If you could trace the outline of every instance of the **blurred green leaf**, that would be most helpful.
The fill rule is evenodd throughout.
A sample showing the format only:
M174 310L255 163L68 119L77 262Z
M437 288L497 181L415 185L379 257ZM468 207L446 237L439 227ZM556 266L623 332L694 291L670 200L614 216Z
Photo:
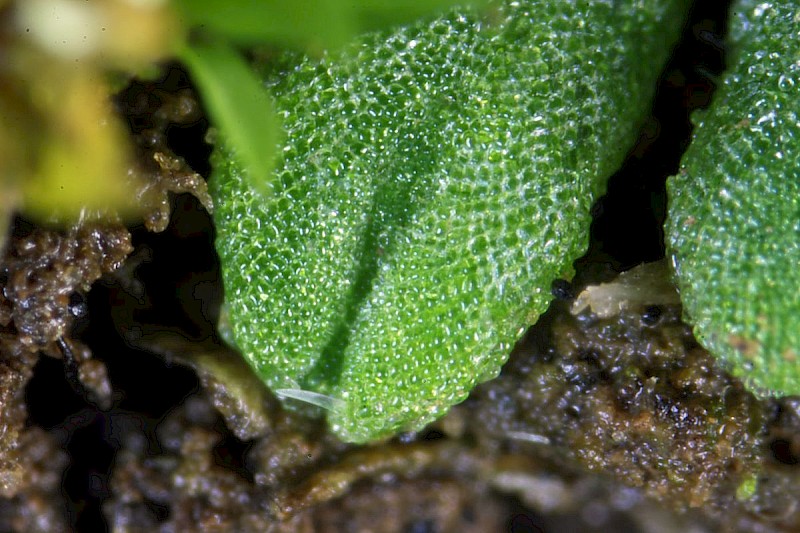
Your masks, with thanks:
M478 7L488 5L489 0L360 0L355 4L358 20L358 31L363 31L379 29L398 24L408 23L431 14L441 12L455 6L473 6Z
M304 48L316 51L327 48L335 48L345 43L356 34L369 30L414 20L425 15L435 13L456 5L486 4L486 0L360 0L356 1L340 0L300 0L292 3L279 0L233 0L222 2L215 0L177 0L177 4L189 25L209 30L240 44L260 44L268 42Z
M224 141L242 167L248 170L246 174L252 185L262 193L268 190L274 165L275 151L281 131L278 119L265 89L239 53L227 44L219 42L211 44L193 44L184 46L179 53L180 57L190 69L192 77L199 88L212 121L218 128Z

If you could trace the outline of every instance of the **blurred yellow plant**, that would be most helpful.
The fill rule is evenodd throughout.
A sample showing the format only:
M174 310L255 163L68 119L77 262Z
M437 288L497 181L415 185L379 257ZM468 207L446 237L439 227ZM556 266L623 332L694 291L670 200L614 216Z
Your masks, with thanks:
M170 56L183 36L177 19L165 0L40 0L2 1L1 6L0 54L4 57L0 69L0 229L0 247L4 234L3 227L15 209L42 222L61 222L84 216L132 216L135 208L135 177L131 170L131 147L125 133L125 126L112 109L110 72L119 69L127 73L142 71L158 60Z

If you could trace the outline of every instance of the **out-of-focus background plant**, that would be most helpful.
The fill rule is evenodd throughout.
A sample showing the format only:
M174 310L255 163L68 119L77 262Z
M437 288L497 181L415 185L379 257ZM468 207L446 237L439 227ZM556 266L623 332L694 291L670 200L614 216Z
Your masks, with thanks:
M3 229L14 209L19 209L44 222L76 217L87 211L119 211L128 213L133 209L131 179L128 174L130 158L124 126L113 112L110 93L115 87L114 72L144 72L154 61L165 58L176 45L177 16L164 2L130 2L119 0L80 2L65 0L32 0L23 2L5 2L3 8L0 74L0 212Z

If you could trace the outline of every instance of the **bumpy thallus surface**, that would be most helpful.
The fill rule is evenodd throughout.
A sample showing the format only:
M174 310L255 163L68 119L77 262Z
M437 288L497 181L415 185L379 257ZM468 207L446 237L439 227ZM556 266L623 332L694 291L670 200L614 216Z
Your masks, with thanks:
M548 306L550 281L571 271L571 262L586 249L591 205L632 144L650 106L656 79L684 22L684 1L507 1L489 12L462 11L386 33L370 34L342 52L319 59L298 59L284 74L268 79L287 132L271 194L258 196L232 158L218 154L212 185L228 315L234 342L272 390L308 391L332 398L327 420L341 439L361 442L424 426L464 399L475 385L497 375L518 335Z
M693 141L684 157L682 172L669 180L670 210L666 234L687 319L694 324L698 340L727 363L729 368L757 393L800 394L800 34L800 3L740 1L732 5L729 68L709 110L699 116Z

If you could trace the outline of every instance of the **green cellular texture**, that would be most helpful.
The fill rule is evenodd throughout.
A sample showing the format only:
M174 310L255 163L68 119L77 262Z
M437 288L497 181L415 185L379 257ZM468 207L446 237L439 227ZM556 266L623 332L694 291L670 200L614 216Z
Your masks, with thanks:
M731 371L758 393L800 394L800 194L800 4L795 1L771 3L748 1L733 4L731 17L729 70L725 75L710 109L698 117L695 135L685 156L681 173L669 180L670 210L666 233L686 316L695 325L696 338L713 353L719 355Z
M253 192L245 173L225 149L217 154L212 186L229 326L234 342L267 385L285 397L327 397L329 427L345 441L364 442L424 426L464 399L475 385L496 376L518 337L549 304L551 280L571 273L571 264L587 247L591 205L632 146L651 105L656 80L681 30L686 9L684 1L507 1L482 12L466 10L383 33L370 34L335 54L290 60L283 72L267 78L286 132L276 176L266 196ZM285 399L286 406L297 406L297 399Z

